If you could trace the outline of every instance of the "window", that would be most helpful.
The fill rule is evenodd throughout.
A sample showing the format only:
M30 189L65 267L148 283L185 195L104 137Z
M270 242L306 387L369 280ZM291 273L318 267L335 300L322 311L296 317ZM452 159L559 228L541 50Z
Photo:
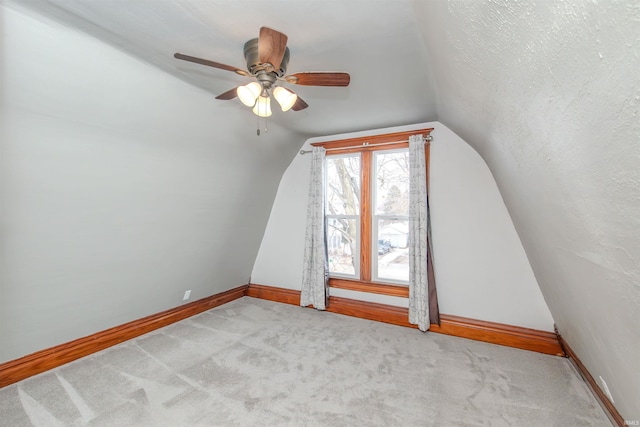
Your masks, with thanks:
M329 260L330 286L391 295L405 296L409 278L408 251L409 174L408 136L412 134L421 133L428 136L430 129L406 132L322 143L317 144L327 149L325 190L326 198L325 215L327 223L327 248Z

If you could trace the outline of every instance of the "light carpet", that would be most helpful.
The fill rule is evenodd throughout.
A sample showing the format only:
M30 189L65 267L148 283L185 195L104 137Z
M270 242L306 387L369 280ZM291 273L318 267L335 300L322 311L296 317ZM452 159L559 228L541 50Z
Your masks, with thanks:
M0 426L435 426L611 426L606 415L567 359L401 327L246 297L219 307L10 386L0 389Z

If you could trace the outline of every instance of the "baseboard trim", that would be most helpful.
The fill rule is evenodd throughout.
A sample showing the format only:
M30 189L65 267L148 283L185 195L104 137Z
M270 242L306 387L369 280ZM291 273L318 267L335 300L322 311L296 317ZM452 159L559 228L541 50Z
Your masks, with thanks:
M111 328L100 332L43 350L34 353L21 358L0 364L0 388L57 367L144 334L245 296L248 286L244 285L233 289L174 308Z
M511 347L557 356L565 356L557 337L553 332L544 331L498 323L467 318L453 315L440 314L441 325L432 324L430 330L433 332L455 336Z
M556 334L549 332L485 321L476 320L452 315L440 314L441 325L432 324L429 331L485 342L527 350L552 355L561 356L565 355ZM330 297L327 311L336 313L413 328L418 328L408 322L408 309L401 307L337 297ZM249 284L247 296L295 305L299 305L301 291L257 284Z
M558 335L559 340L566 354L566 357L570 359L581 375L607 415L613 424L621 427L626 425L624 419L606 395L598 385L596 381L577 355L559 333Z
M299 305L301 292L296 290L289 289L255 284L249 284L247 289L246 296L294 305Z
M406 327L417 328L417 326L413 325L408 322L408 310L401 307L394 306L377 303L360 301L341 297L329 297L329 303L328 312L382 322Z
M409 327L416 327L408 323L405 309L398 307L338 297L330 297L329 302L329 306L326 311L340 314ZM254 284L250 284L246 296L294 305L299 305L300 301L300 291L283 288Z

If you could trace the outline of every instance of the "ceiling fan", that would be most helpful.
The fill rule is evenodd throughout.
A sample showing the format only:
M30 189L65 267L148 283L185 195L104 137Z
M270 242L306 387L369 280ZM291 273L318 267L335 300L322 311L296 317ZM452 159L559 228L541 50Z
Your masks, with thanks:
M225 70L232 71L240 75L256 77L256 81L232 89L217 96L216 99L227 100L237 97L246 105L253 108L253 112L260 117L268 117L272 114L270 106L270 93L281 106L282 111L292 110L297 111L307 108L308 104L292 91L278 84L282 81L293 84L312 86L324 86L347 87L351 81L348 73L340 72L303 72L286 75L290 54L287 44L288 37L284 34L267 27L261 27L259 37L247 41L244 46L244 54L248 71L224 64L179 53L174 54L174 58Z

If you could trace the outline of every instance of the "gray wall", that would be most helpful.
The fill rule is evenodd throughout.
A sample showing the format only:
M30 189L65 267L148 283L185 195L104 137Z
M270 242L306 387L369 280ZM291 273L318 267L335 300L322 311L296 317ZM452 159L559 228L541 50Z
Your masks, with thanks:
M577 353L595 378L606 380L620 413L627 419L640 420L640 326L640 121L638 113L640 104L640 10L636 1L600 2L479 2L461 1L437 2L415 1L415 5L439 93L437 118L479 151L493 173L559 331Z
M183 291L192 289L191 301L247 283L281 174L305 138L272 127L267 135L256 137L254 116L220 103L210 95L83 34L33 15L1 7L4 27L1 56L3 102L0 176L2 213L0 323L0 362L5 361L182 304Z

